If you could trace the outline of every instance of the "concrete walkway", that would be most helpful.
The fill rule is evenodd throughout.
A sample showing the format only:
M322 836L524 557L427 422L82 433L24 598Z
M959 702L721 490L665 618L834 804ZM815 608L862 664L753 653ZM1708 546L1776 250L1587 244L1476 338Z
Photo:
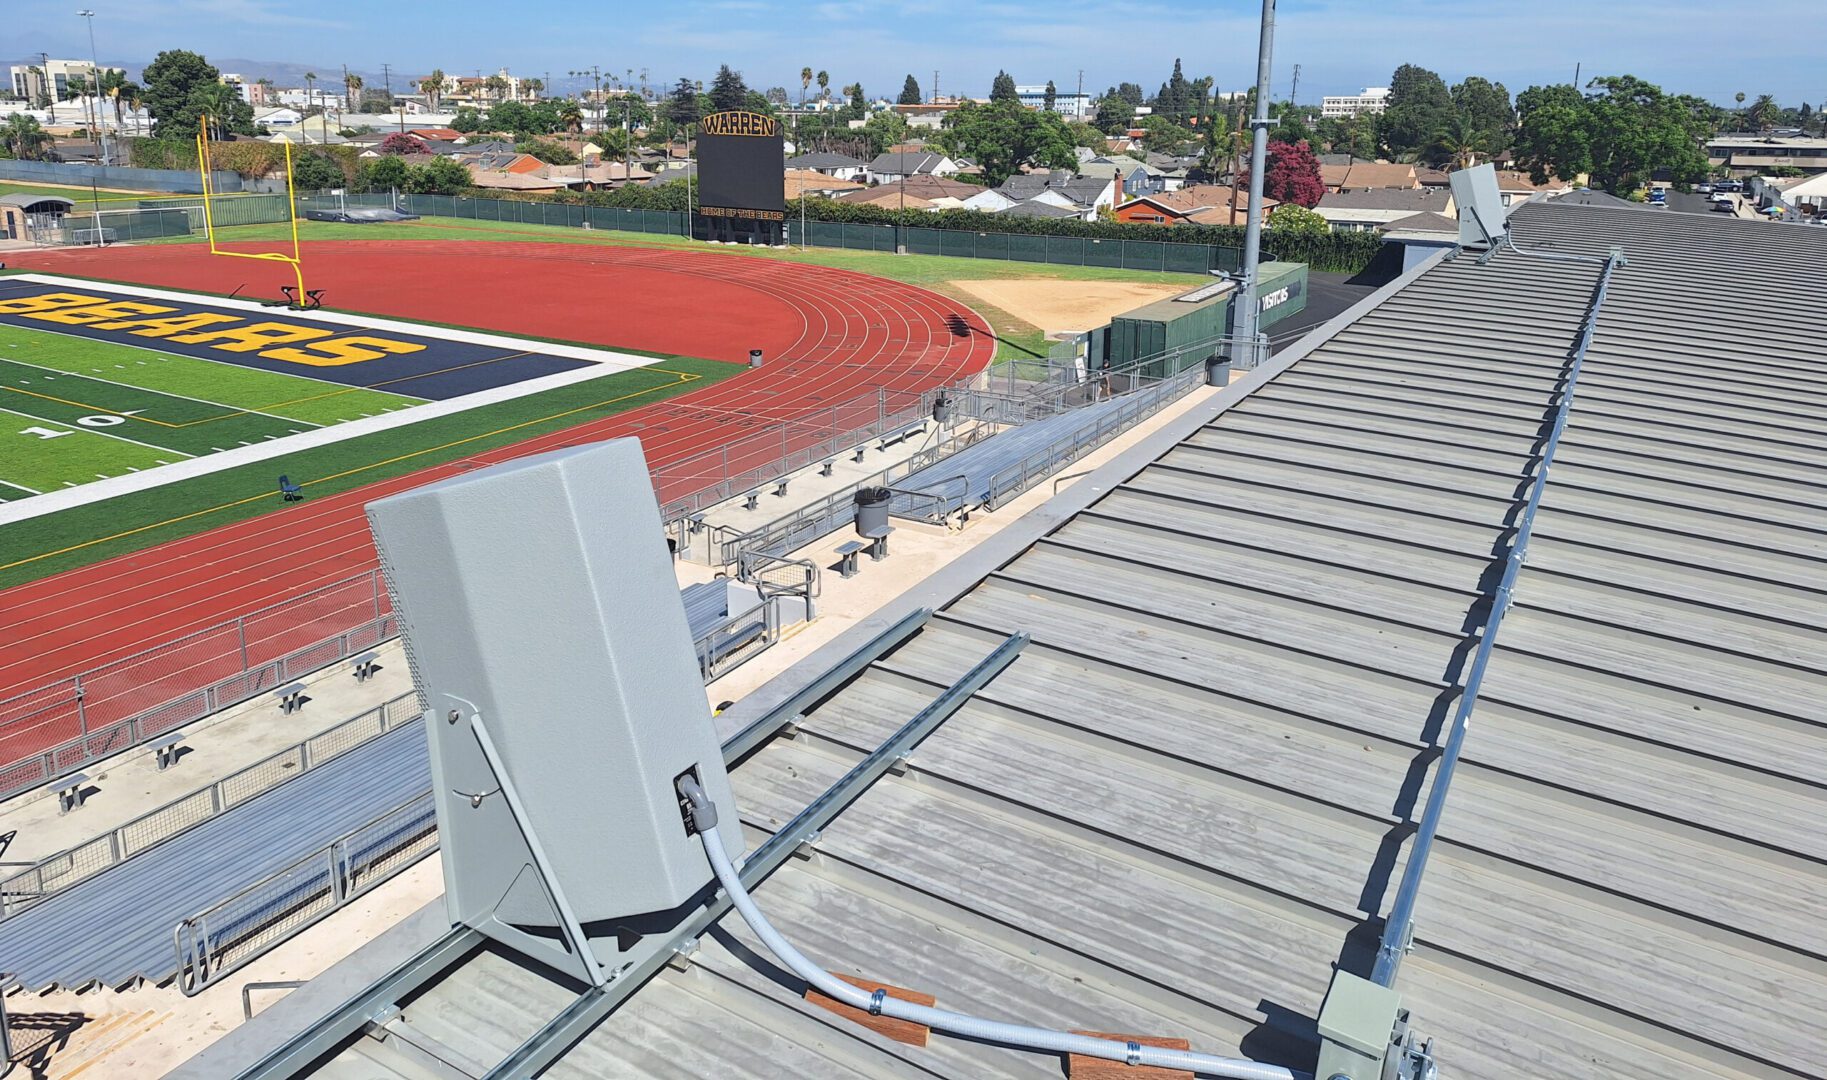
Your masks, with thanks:
M0 835L15 834L0 857L9 862L29 862L69 849L323 731L410 690L412 683L397 639L378 648L380 668L368 681L357 683L347 661L333 665L306 679L308 704L289 715L283 714L270 692L186 727L185 751L169 770L158 771L153 750L135 747L83 769L93 790L82 807L60 815L54 789L47 786L0 803Z

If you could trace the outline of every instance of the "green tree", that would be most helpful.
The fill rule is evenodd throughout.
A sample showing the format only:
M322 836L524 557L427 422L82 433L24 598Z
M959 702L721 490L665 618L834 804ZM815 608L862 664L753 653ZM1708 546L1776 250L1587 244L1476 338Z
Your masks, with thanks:
M869 110L861 83L857 82L850 85L848 89L849 103L847 107L849 115L845 119L854 120L866 120L869 114Z
M953 156L965 156L981 167L986 184L999 186L1024 163L1051 169L1068 169L1076 163L1071 136L1059 115L1025 109L1017 102L998 101L985 106L969 102L947 115L935 142Z
M472 186L470 174L464 166L449 158L440 157L423 165L413 166L408 178L408 190L414 193L425 194L458 195L466 193Z
M1772 126L1779 109L1772 95L1768 94L1761 94L1753 100L1752 104L1745 109L1745 119L1752 130L1763 131Z
M141 100L154 121L154 136L189 138L197 132L199 118L211 99L207 96L199 97L198 91L219 85L220 72L199 54L183 50L168 50L158 54L142 73L144 88ZM252 109L246 107L245 124L238 109L225 118L227 130L252 135Z
M543 139L527 139L517 142L515 148L517 152L529 155L543 162L553 165L576 165L579 161L578 155L563 145Z
M1706 177L1709 168L1702 141L1710 134L1708 104L1691 96L1666 94L1658 86L1627 75L1596 78L1588 86L1596 92L1583 95L1571 86L1532 87L1517 97L1521 116L1515 145L1520 158L1539 182L1553 174L1567 179L1586 172L1592 185L1617 194L1630 194L1653 173L1666 170L1674 184L1685 185Z
M1424 149L1436 131L1449 122L1454 109L1453 101L1445 83L1437 73L1414 65L1402 64L1392 76L1388 106L1379 119L1378 128L1381 141L1394 155L1413 154Z
M632 144L631 133L620 128L610 128L589 137L588 142L604 150L607 156L620 157L627 153Z
M1181 59L1176 58L1170 78L1163 83L1151 103L1156 113L1163 114L1177 122L1183 122L1194 114L1194 93L1190 84L1183 74Z
M1127 129L1133 119L1135 106L1119 95L1116 88L1111 88L1098 100L1092 125L1107 135L1117 135Z
M710 94L713 110L718 112L744 109L747 105L749 90L741 75L730 68L728 64L722 64L711 82Z
M411 167L401 156L382 156L364 160L358 168L357 181L358 186L373 191L407 188Z
M365 84L363 78L359 74L349 73L344 76L345 94L345 106L348 111L355 111L359 97L359 93Z
M1081 121L1073 121L1066 124L1068 134L1074 146L1087 148L1100 155L1106 152L1108 148L1103 133L1091 124Z
M1491 147L1484 132L1480 130L1466 114L1460 113L1454 116L1450 122L1435 133L1429 147L1430 157L1434 160L1449 163L1453 169L1469 168L1476 164L1478 156L1490 152Z
M688 78L680 77L662 107L662 114L671 124L680 127L696 123L701 115L697 91L693 82Z
M1314 236L1326 234L1331 231L1329 222L1316 212L1292 202L1284 202L1273 209L1267 225L1281 235L1305 235Z
M898 104L905 105L914 105L921 104L923 100L918 82L912 74L907 74L904 84L898 99Z
M471 134L481 131L483 127L482 114L476 108L469 106L463 106L458 109L450 125L452 129L465 134Z
M251 134L254 130L252 109L233 87L218 82L199 85L193 89L187 107L194 115L207 118L212 138L220 139L229 134Z
M993 81L990 96L991 103L1010 103L1019 104L1019 97L1013 77L1005 71L999 70Z
M872 154L880 154L886 152L888 148L905 140L909 129L907 121L893 110L884 110L869 117L861 131L869 142Z
M3 145L9 156L24 160L38 159L52 142L52 137L44 131L38 120L23 113L15 113L8 117L4 125L0 125L0 145Z
M1502 83L1494 83L1479 76L1470 76L1451 89L1451 98L1457 114L1464 118L1484 152L1494 152L1507 146L1515 123L1515 115L1509 93Z
M1057 92L1055 84L1050 78L1044 89L1043 108L1047 111L1051 112L1055 110Z
M816 81L819 88L819 100L828 100L829 94L830 77L827 71L821 70L816 73Z
M292 182L297 191L321 191L344 186L349 181L340 165L327 153L320 150L295 148L293 152L292 171Z

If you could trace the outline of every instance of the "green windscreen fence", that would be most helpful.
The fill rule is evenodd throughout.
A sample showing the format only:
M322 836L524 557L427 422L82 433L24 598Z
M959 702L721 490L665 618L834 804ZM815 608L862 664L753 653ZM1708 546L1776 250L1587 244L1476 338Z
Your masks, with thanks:
M212 197L207 207L216 227L285 223L289 221L288 198L285 194L236 194ZM171 198L142 200L137 204L140 210L181 210L189 217L191 231L202 232L205 226L202 196L179 196Z
M990 260L1198 274L1238 268L1241 254L1236 247L1146 240L1108 239L820 221L801 222L790 216L785 223L788 244L889 253L902 244L909 253ZM681 212L585 206L547 202L407 194L398 196L399 209L422 216L682 236L687 228L686 215ZM347 205L386 205L391 197L385 194L349 195ZM334 197L318 195L301 200L312 206L324 205Z
M189 235L193 231L191 218L185 207L148 210L105 210L99 213L75 211L62 218L62 242L66 244L86 245L105 244ZM195 231L201 231L200 221Z

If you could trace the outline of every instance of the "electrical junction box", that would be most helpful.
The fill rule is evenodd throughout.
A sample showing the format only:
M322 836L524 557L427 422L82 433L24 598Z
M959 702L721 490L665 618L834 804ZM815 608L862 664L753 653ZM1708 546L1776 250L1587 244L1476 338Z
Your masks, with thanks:
M637 439L626 438L514 460L379 500L367 507L414 678L424 703L449 909L453 919L599 986L614 974L624 942L671 923L714 878L699 841L684 826L675 780L692 771L720 810L719 838L733 858L742 850L741 832L643 453Z
M1387 1062L1393 1063L1392 1045L1400 1010L1400 996L1393 990L1342 970L1336 972L1320 1012L1318 1027L1321 1044L1315 1080L1385 1080Z

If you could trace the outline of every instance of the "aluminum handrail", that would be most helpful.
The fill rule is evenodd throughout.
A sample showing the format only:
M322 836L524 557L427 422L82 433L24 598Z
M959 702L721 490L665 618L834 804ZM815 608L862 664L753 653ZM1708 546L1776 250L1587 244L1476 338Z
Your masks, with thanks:
M1615 268L1626 260L1616 249L1606 258L1580 331L1569 354L1553 422L1543 448L1513 542L1454 715L1409 857L1379 944L1372 979L1381 986L1393 987L1404 955L1412 948L1415 909L1428 860L1435 845L1445 803L1502 621L1513 601L1515 584L1523 566L1554 455L1569 420L1575 388ZM1563 261L1595 261L1586 257L1558 256ZM1510 249L1547 258L1549 253L1525 252L1509 244Z

